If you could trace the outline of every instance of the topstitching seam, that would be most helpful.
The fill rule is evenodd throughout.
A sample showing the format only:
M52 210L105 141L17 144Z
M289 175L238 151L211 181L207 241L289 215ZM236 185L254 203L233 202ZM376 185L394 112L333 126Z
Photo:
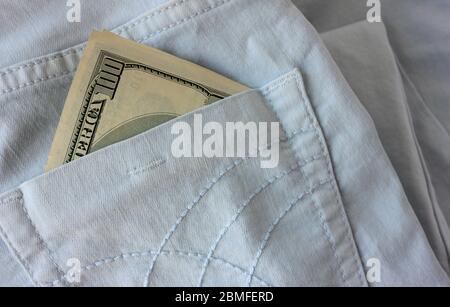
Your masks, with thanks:
M21 201L23 198L23 196L14 196L1 200L0 201L0 206L9 204L15 202Z
M328 184L330 181L330 179L323 181L316 185L317 186L312 187L307 191L300 194L295 200L291 202L285 210L274 220L266 232L263 240L260 246L252 263L252 266L250 270L250 274L247 281L247 286L250 287L255 274L256 269L263 254L263 252L267 246L274 231L279 224L292 210L292 209L306 197L311 196L320 188Z
M148 270L145 277L144 287L148 287L155 263L165 246L169 241L171 237L178 227L189 213L202 199L223 177L245 161L247 159L240 159L236 160L229 166L216 178L209 182L207 186L203 189L194 201L189 204L171 227L163 239L159 247L157 252L152 259Z
M334 241L321 208L314 199L315 198L311 197L311 201L318 212L319 216L325 236L330 246L337 261L337 268L340 272L340 275L344 284L348 283L347 282L342 264L343 263L340 256L337 253ZM278 88L282 89L288 86L289 82L294 81L296 82L297 89L300 95L300 99L304 105L307 116L309 123L313 127L316 139L320 142L320 139L317 133L317 128L311 118L306 107L306 103L305 98L301 90L299 77L297 72L294 72L283 78L276 84L278 85L268 89L266 93L270 93L274 91ZM312 183L310 183L308 178L303 170L304 169L300 169L302 175L306 182L309 183L309 190L313 189ZM262 255L258 255L256 261L252 270L256 270L256 267L258 259ZM273 103L272 98L266 97L272 107L273 109ZM322 155L326 156L326 150L321 146ZM282 129L287 133L284 125L281 125ZM248 282L249 287L251 284L251 277ZM280 216L280 220L284 217ZM293 202L292 206L296 204ZM261 248L264 248L263 244ZM270 232L268 234L270 237ZM276 114L277 112L274 110Z
M12 88L6 88L0 92L0 95L3 95L9 93L25 88L47 81L58 78L58 77L62 77L70 75L76 71L76 68L72 70L64 71L59 73L36 79L33 80L27 83L20 84L19 86Z
M214 254L218 246L222 239L230 228L238 219L247 207L251 203L254 198L271 186L276 182L289 175L300 168L298 164L296 167L291 167L290 169L268 179L264 185L258 187L244 203L240 205L231 219L221 230L209 249L207 256L203 264L202 269L199 280L198 286L202 287L207 270L209 266L210 260Z
M345 229L345 236L348 242L351 246L351 250L353 261L353 265L355 268L361 283L361 285L365 285L364 279L362 276L360 268L358 264L358 260L359 258L352 237L350 233L350 226L346 222L346 217L343 215L345 214L339 200L339 193L334 179L331 183L333 188L334 196L339 213L340 219L342 225ZM304 95L299 77L296 74L295 79L297 84L297 88L302 98L302 101L306 111L306 113L311 125L315 126L315 133L324 154L327 154L327 160L326 158L327 167L327 171L330 178L335 178L333 170L331 163L331 159L328 154L327 148L322 139L319 130L319 128L316 121L315 121L310 109L307 105L305 95ZM340 266L343 271L343 263L342 261L335 251L336 257L338 257L338 261L341 261ZM335 247L336 242L331 244ZM343 282L347 282L348 278Z
M328 155L326 149L321 141L320 135L317 130L318 128L313 119L306 103L305 97L301 89L301 84L299 78L298 72L294 72L277 81L275 84L268 87L264 90L264 94L269 102L273 101L267 96L277 89L287 87L290 81L295 80L297 88L306 111L309 122L309 126L312 126L316 138L320 144L322 153L326 158L328 166L328 174L329 178L334 178L332 172L330 172ZM345 277L345 272L343 267L343 263L340 256L338 254L336 249L335 242L332 237L321 207L316 203L315 199L311 197L313 203L319 214L325 235L337 260L341 277L344 283L347 284L347 280ZM259 260L262 254L262 251L267 243L266 241L261 247L254 264L253 263L252 272L254 273ZM268 240L271 233L278 223L284 216L282 214L276 224L272 225L273 227L266 236L265 240ZM300 168L301 174L308 183L308 178L302 168ZM296 204L292 202L291 206L285 214L289 213L290 209ZM252 277L250 277L248 281L248 286L251 286ZM317 187L313 187L310 183L310 191L314 190ZM282 129L287 133L283 125L282 124ZM330 182L334 189L333 181ZM273 103L271 103L271 104L273 108Z
M35 286L40 284L34 279L33 275L33 271L32 271L30 266L26 260L26 259L21 256L17 249L9 238L6 232L3 228L1 224L0 225L0 232L2 236L16 257L20 262L30 278L30 279Z
M136 41L140 43L141 43L146 41L151 38L179 25L191 20L210 11L223 5L233 0L221 0L215 4L207 7L191 15L180 20L160 29L160 30L155 31L140 39Z
M145 278L144 287L148 287L155 263L161 251L162 251L174 232L175 232L177 227L184 219L189 213L198 203L209 190L227 173L239 165L248 158L242 158L236 161L222 174L218 178L213 180L200 194L198 198L188 206L170 229L162 241L157 254L153 258L151 262ZM292 79L292 75L287 76L287 77L280 80L273 86L271 90L275 90L276 88L281 86L285 83ZM302 133L296 131L293 135L297 133ZM287 136L288 134L285 132Z
M16 67L7 69L1 73L0 71L0 76L5 76L21 70L50 62L54 60L60 59L76 53L81 52L85 49L86 43L81 44L83 45L77 47L73 47L58 54L50 56L37 59ZM134 22L128 25L126 24L118 28L119 29L115 32L119 35L128 30L132 29L151 18L161 14L178 6L189 0L181 0L174 4L163 8L154 12L150 13L150 15L143 16Z
M30 217L27 209L22 198L21 203L23 212L24 212L26 217L34 231L40 244L44 249L47 253L50 260L55 267L55 268L60 276L64 276L64 272L60 267L55 260L53 256L53 253L41 235L36 226Z
M138 175L155 170L156 169L165 164L168 161L165 159L157 159L142 167L136 167L129 171L128 170L128 175L130 176L134 176Z
M126 260L132 258L137 258L150 256L156 254L156 251L150 250L140 252L124 253L114 257L110 257L98 259L91 263L82 267L80 272L86 271L90 271L103 266L113 263ZM169 251L165 250L161 252L162 255L175 256L183 256L202 259L206 258L206 255L198 252L189 252L177 250ZM243 274L249 276L250 273L238 265L219 257L213 256L212 258L213 260L221 262L226 265L241 272ZM254 278L268 287L273 287L273 285L268 282L260 277L255 275ZM51 282L47 284L51 285L56 286L62 282L62 279L58 279Z
M3 72L0 72L0 77L6 76L15 72L28 68L43 64L58 59L64 58L70 55L75 54L85 49L86 42L79 47L73 48L49 57L45 57L17 67L8 69ZM137 42L143 42L176 26L184 23L204 14L225 4L233 0L221 0L215 4L201 10L191 15L158 30L152 32L143 38L137 40ZM77 70L74 70L63 73L59 73L49 76L37 79L32 79L28 82L12 88L8 87L1 91L0 95L2 95L16 91L36 84L45 81L71 74ZM117 31L120 34L127 30L135 27L143 21L141 22L134 22L134 25L125 25ZM174 5L161 9L160 14L176 7L187 1L188 0L183 0ZM149 19L157 15L153 12L151 15L143 17L144 21Z
M148 15L140 17L139 19L127 25L127 24L119 28L116 33L120 35L121 34L125 31L127 31L130 29L132 29L148 20L153 17L163 14L165 12L175 8L179 6L188 1L189 0L182 0L177 2L166 7L164 7L156 11L152 12Z
M70 55L76 54L84 50L84 45L83 47L79 47L62 52L62 53L51 56L45 58L41 58L19 66L12 68L7 69L2 72L0 72L0 77L6 76L26 68L32 68L32 67L47 63L58 59L64 58Z
M316 209L318 213L322 226L325 235L330 245L338 264L338 269L340 272L342 280L344 284L348 285L348 282L345 276L345 270L343 266L343 261L337 251L335 238L333 236L331 232L329 224L323 210L322 205L317 202L313 195L311 195L311 201L313 205ZM307 117L311 125L313 125L313 121L308 112L305 102L305 98L300 90L300 84L299 80L297 76L295 76L294 79L296 83L298 91L300 92L301 99L304 104L305 108L305 112L307 113ZM302 174L305 180L308 184L311 190L313 189L312 183L304 171L302 169ZM315 130L315 133L316 140L320 142L320 138ZM321 147L322 154L326 155L325 148ZM332 178L330 173L328 172L329 178Z

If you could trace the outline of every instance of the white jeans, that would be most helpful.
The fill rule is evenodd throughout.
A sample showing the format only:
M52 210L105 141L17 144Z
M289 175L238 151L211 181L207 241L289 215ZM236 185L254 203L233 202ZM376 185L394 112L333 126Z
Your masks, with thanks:
M278 286L318 285L335 286L448 285L448 226L435 198L426 166L404 104L415 97L405 97L405 86L383 26L361 22L326 33L321 38L290 1L250 0L172 0L117 29L116 33L166 51L214 70L254 89L195 112L207 120L223 123L231 121L281 122L280 166L267 170L261 169L258 159L175 159L170 152L172 122L98 152L46 174L42 171L70 82L83 51L83 45L4 69L0 74L0 193L0 231L2 239L0 284L56 286L71 284L67 277L74 259L80 262L81 286L125 285L144 286ZM365 278L375 258L381 267L380 279L374 282ZM192 122L194 114L189 114L177 120ZM345 79L330 55L328 49L339 64Z

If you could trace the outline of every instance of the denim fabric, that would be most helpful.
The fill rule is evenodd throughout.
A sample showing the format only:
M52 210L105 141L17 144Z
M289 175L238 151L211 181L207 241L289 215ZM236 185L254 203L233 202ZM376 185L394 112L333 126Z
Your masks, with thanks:
M12 272L1 267L0 284L20 283L47 286L65 286L68 259L77 258L82 262L81 286L126 285L149 286L283 286L306 285L368 286L364 273L371 258L379 259L382 267L381 282L372 285L449 285L445 225L439 213L434 218L416 209L433 207L437 203L429 189L429 176L410 126L403 126L410 120L402 105L406 100L400 71L395 69L395 61L382 27L370 28L356 24L324 35L324 39L356 93L349 86L316 32L290 1L248 0L172 0L115 31L121 35L161 49L207 67L255 89L232 97L197 112L210 121L279 121L282 127L280 143L280 166L272 170L262 170L257 159L174 159L170 154L171 137L169 123L124 142L114 145L47 174L42 171L70 82L83 49L79 46L3 70L0 79L0 192L0 232L8 251L2 246L4 263L14 261L22 266L13 279ZM367 34L383 45L380 50L355 64L376 63L383 66L378 73L362 75L346 61L346 48L340 42L345 39L354 47L363 43ZM369 104L379 99L389 99L399 120L387 119L388 125L380 125L382 110ZM400 133L394 137L400 144L388 138L389 130ZM194 115L189 114L177 120L191 122ZM377 83L380 76L389 78L387 83ZM411 174L404 172L410 166L415 168ZM400 160L403 152L408 162ZM353 54L358 58L364 50Z
M321 35L341 70L360 100L366 108L374 121L384 147L398 175L408 197L409 201L426 233L432 247L445 270L449 271L448 258L448 250L450 235L447 222L439 204L445 207L446 202L438 202L424 157L422 149L419 145L418 136L424 137L422 129L415 129L411 116L411 108L415 108L413 113L417 117L427 114L421 105L416 104L414 92L409 89L407 80L403 81L402 67L397 65L397 61L388 42L384 25L372 25L363 21L328 32ZM429 129L434 128L432 133L426 139L432 139L441 146L438 152L445 153L445 137L434 119L425 119L421 124ZM445 159L434 157L431 161L445 165ZM356 46L349 50L348 46Z
M358 96L369 112L376 124L378 130L384 130L380 137L405 187L409 199L434 248L436 247L436 223L442 224L440 237L445 237L449 240L447 225L450 221L450 107L449 103L450 63L449 51L450 47L450 25L447 21L450 14L450 3L445 0L425 1L415 0L380 0L383 22L386 26L387 33L375 24L366 23L367 8L366 1L353 0L317 1L293 0L317 30L324 34L325 42L353 89L358 92ZM422 166L413 163L409 153L403 158L406 152L419 152ZM403 146L405 140L412 139L399 134L409 134L416 138L414 146ZM439 258L448 271L448 252L444 256L441 249ZM398 102L393 104L393 98L386 99L384 95L395 90ZM413 193L408 186L413 178L418 179L414 185L417 191ZM398 75L388 83L384 75ZM402 117L393 117L402 109ZM397 128L391 130L395 118ZM398 110L391 115L391 107ZM422 196L418 197L416 192L421 190ZM383 114L392 118L387 121ZM424 202L424 198L430 199Z
M1 208L2 228L11 244L23 258L35 283L42 285L64 285L63 275L65 259L76 258L84 263L83 285L142 285L147 273L149 277L149 284L154 286L193 285L215 286L220 285L244 286L295 285L365 285L364 274L337 189L324 140L305 94L300 73L295 71L256 91L252 91L230 98L202 111L203 120L224 123L231 120L272 122L278 121L277 114L284 118L279 167L272 170L261 170L258 159L175 159L169 154L172 140L170 123L128 141L119 144L22 185L20 189L6 195ZM190 123L194 120L192 114L181 119ZM21 234L14 231L17 224L23 225Z

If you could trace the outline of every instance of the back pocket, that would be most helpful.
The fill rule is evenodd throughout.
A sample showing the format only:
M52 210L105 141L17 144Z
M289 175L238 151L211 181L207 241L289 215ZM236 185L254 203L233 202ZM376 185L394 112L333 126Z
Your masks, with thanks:
M0 202L0 226L2 236L37 285L119 286L366 286L361 264L343 206L324 139L315 115L304 89L300 72L295 70L258 90L248 91L182 117L133 138L101 150L24 184L19 188L4 195ZM192 157L178 157L174 152L175 132L182 126L191 128ZM219 149L212 155L207 142L214 133L223 140L222 157ZM245 154L227 154L227 146L241 144L247 144ZM228 127L238 127L245 132L241 140L229 138L228 132L239 133ZM261 133L265 128L276 127L277 123L280 130ZM257 143L251 129L257 126Z

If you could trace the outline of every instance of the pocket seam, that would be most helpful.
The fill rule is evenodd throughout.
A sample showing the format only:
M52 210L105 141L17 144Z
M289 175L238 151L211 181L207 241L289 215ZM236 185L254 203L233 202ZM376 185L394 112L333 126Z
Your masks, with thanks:
M362 286L367 284L362 276L362 271L361 259L356 249L356 244L351 233L351 227L349 223L342 203L340 200L335 177L328 148L323 139L323 135L320 127L312 110L306 95L300 71L296 68L286 76L280 78L279 80L275 81L275 85L272 84L262 89L264 95L274 113L276 114L280 122L282 129L287 133L286 128L277 111L274 107L272 99L268 96L274 91L285 88L295 80L295 87L299 94L308 122L308 126L312 127L314 131L316 141L318 141L321 149L321 154L325 155L326 163L326 168L329 178L332 178L331 184L333 192L333 196L336 205L335 210L337 210L339 224L339 228L344 228L345 236L345 241L352 246L346 248L350 248L351 252L352 264L350 268L355 267L348 272L344 267L345 265L343 259L337 249L335 235L330 234L331 228L331 220L324 215L323 205L312 198L312 202L319 211L319 215L323 226L324 233L336 259L344 284L347 284L354 274L358 275L359 282ZM302 174L305 180L311 185L310 179L302 169Z
M53 255L54 254L46 242L43 238L38 230L38 229L35 224L32 220L26 207L24 202L23 195L20 200L20 202L21 206L26 218L30 224L39 242L43 249L47 254L49 259L54 266L56 270L60 276L64 276L64 273L56 261Z
M89 264L82 267L80 272L90 271L96 268L102 267L109 264L118 262L122 261L126 262L127 260L132 259L143 257L148 257L156 254L156 251L152 250L146 250L148 251L139 252L123 253L117 256L111 257L105 257L94 261ZM206 255L199 252L189 252L178 250L165 250L161 252L161 255L172 256L182 256L194 258L206 258ZM240 266L220 257L212 256L213 260L221 262L226 265L236 270L240 271L240 272L245 275L249 277L250 273ZM268 282L261 277L254 274L255 279L269 287L273 287L273 285ZM47 284L57 286L63 282L62 278L61 278Z
M32 271L30 266L24 257L20 254L18 250L14 245L7 234L7 233L3 228L1 224L0 225L0 233L6 243L12 251L15 256L26 272L28 276L34 285L38 285L40 284L34 277L33 271ZM11 203L13 201L11 201L7 203ZM2 205L4 204L8 204L6 203L2 203Z
M41 67L45 64L60 59L64 60L71 55L77 55L85 49L87 43L84 43L70 48L64 51L60 51L53 55L45 57L37 58L25 64L10 67L3 71L0 71L0 78L7 77L17 72L20 72L28 68ZM140 39L131 38L140 43L142 43L153 37L161 34L177 26L194 19L234 0L220 0L206 7L196 11L196 12L186 17L181 17L176 21L167 26L161 28L148 34L144 37ZM0 97L2 96L43 82L70 75L76 71L76 69L64 71L34 79L32 78L27 78L27 83L20 83L14 86L0 88ZM146 16L141 17L143 21L135 22L130 25L125 24L111 31L120 34L135 27L153 17L175 8L187 2L186 0L182 0L175 4L161 9Z
M306 94L298 72L294 77L297 85L297 89L301 95L302 101L306 111L306 114L310 123L314 128L316 137L319 142L323 152L326 156L327 170L329 177L332 178L331 185L333 189L334 197L339 213L341 226L346 229L346 237L351 246L353 262L356 272L352 273L357 273L362 285L366 285L365 279L362 277L361 262L360 264L361 259L356 249L356 243L351 233L351 228L343 204L340 200L340 194L337 187L336 178L333 169L330 153L326 144L325 145L324 137L315 115L311 115L313 111L311 105L306 102ZM350 279L352 272L350 274L344 282L346 282Z

